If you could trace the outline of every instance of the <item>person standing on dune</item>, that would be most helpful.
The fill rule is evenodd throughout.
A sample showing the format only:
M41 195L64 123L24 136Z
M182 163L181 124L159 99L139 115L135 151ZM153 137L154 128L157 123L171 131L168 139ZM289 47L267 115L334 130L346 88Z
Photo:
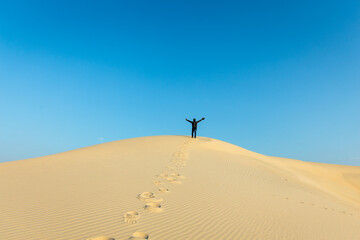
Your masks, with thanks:
M205 118L200 119L202 120L196 121L196 120L194 117L193 121L191 121L187 119L184 119L187 121L191 123L192 125L192 138L196 138L197 124L203 120L205 120Z

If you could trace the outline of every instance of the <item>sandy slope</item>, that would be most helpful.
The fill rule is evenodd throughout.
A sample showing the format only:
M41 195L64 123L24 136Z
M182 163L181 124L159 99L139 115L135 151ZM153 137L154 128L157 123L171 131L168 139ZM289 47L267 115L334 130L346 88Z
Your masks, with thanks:
M218 140L207 138L193 139L181 136L157 136L131 139L106 143L49 156L0 164L0 240L25 239L93 239L98 236L106 236L118 239L206 239L360 239L360 167L303 162L296 160L264 156ZM103 237L98 240L112 239Z

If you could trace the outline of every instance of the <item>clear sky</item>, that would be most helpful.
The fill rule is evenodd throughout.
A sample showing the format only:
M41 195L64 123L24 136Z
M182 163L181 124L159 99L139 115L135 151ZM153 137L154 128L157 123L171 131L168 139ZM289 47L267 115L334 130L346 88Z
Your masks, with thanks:
M311 161L355 165L360 165L360 0L229 1L36 1L0 1L0 162L42 156L114 140L153 135L190 135L190 125L184 118L207 118L199 126L198 135L220 139L263 154Z

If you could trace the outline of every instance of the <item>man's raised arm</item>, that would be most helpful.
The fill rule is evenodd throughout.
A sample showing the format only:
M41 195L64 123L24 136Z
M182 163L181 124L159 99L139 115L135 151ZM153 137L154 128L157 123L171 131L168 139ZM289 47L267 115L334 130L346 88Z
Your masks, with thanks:
M191 123L192 123L190 120L186 119L185 120L187 121Z
M202 120L197 121L197 123L202 122L200 121L205 120L205 118L200 119Z

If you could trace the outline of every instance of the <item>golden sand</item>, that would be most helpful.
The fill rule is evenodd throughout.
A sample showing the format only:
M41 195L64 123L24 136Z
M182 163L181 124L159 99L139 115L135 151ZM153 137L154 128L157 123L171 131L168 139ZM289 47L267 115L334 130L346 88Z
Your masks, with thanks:
M130 139L106 143L49 156L10 162L0 163L0 240L10 240L14 239L69 240L151 239L155 240L234 239L337 239L360 239L360 167L306 162L296 160L266 156L249 151L234 145L210 138L202 138L193 139L182 136L156 136Z

